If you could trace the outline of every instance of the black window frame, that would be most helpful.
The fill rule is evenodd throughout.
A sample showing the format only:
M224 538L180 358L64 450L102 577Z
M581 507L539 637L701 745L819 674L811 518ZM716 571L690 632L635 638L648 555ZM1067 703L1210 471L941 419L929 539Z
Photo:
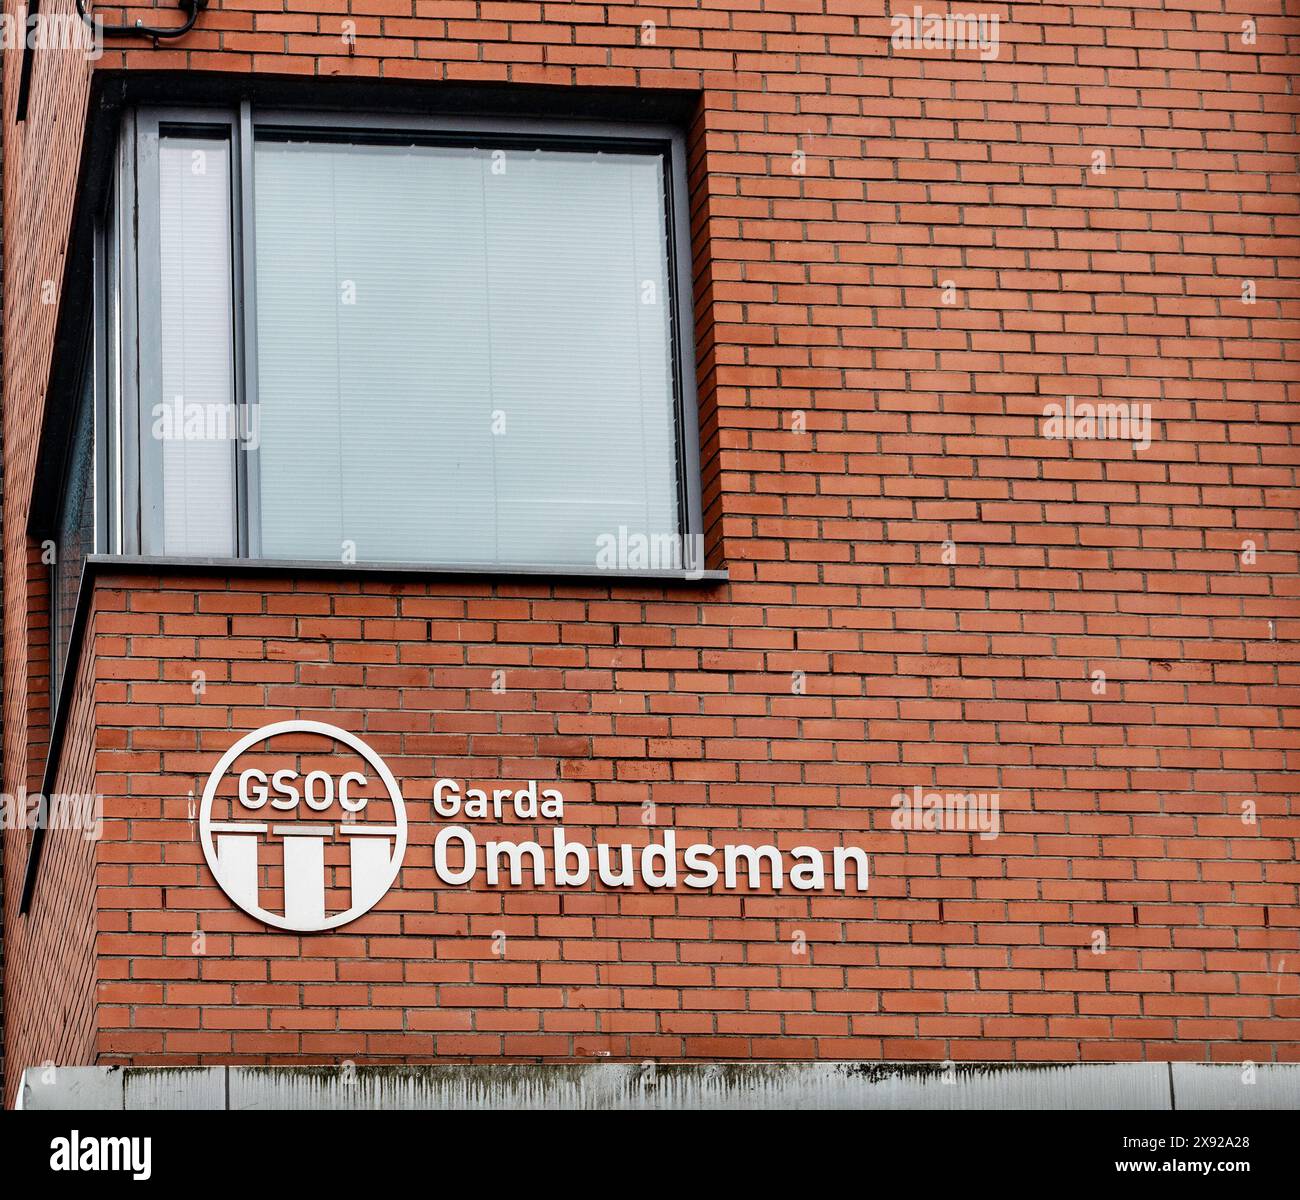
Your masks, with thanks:
M104 545L110 553L159 559L310 568L332 565L319 559L269 560L258 553L257 451L234 445L233 559L192 559L159 552L162 511L161 465L150 442L147 397L160 394L161 293L159 153L163 136L214 135L230 143L234 404L257 405L256 231L254 227L254 145L259 136L350 142L632 151L663 156L664 167L676 474L681 570L601 569L592 567L591 576L702 578L705 564L694 330L692 257L686 138L676 125L541 118L447 117L256 108L247 99L232 107L146 106L127 111L123 119L116 187L136 221L117 223L119 288L99 293L100 303L118 303L121 313L120 446L112 488L120 500L119 515L106 526ZM354 569L430 571L471 575L516 574L567 576L576 574L572 564L545 563L358 560Z

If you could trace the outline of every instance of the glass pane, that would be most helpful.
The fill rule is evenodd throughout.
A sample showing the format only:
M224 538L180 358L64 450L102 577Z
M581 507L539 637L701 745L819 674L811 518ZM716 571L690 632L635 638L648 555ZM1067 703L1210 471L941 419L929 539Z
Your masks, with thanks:
M145 435L159 441L162 470L162 553L197 556L227 556L235 554L234 489L233 289L232 284L230 150L226 140L196 137L166 137L160 147L161 326L162 395L153 405Z
M81 574L86 557L94 552L95 518L94 493L94 410L91 377L88 371L72 434L66 475L61 499L53 572L54 687L57 694L64 672L71 630L76 610Z
M679 534L663 160L658 155L459 147L260 142L255 150L262 555L336 559L352 550L358 560L537 564L593 566L602 534Z

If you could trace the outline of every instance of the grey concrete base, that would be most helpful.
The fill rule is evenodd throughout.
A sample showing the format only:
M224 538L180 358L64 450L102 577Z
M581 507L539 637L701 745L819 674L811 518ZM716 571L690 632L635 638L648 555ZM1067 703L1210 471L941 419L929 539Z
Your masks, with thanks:
M800 1109L937 1110L1012 1109L1148 1110L1300 1108L1300 1064L1221 1065L1152 1063L934 1065L842 1062L806 1064L599 1064L138 1068L104 1067L30 1068L24 1072L19 1107L31 1110L87 1109L100 1110L304 1110Z
M1176 1063L1171 1066L1173 1092L1179 1109L1195 1110L1200 1109L1242 1110L1259 1109L1300 1109L1300 1064L1267 1064L1250 1067L1188 1063Z

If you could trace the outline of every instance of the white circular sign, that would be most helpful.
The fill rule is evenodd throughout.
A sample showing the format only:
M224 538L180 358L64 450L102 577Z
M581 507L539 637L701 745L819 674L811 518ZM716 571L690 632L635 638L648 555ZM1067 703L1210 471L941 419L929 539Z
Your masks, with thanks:
M397 781L383 759L358 736L331 724L307 720L288 720L264 726L240 738L217 762L204 787L199 813L200 843L216 883L239 908L272 927L300 932L334 929L358 918L373 908L397 879L407 844L406 810ZM362 820L369 800L349 789L368 782L362 771L346 771L340 777L318 768L303 774L290 767L269 774L254 765L240 773L237 820L213 821L212 809L221 780L249 749L283 734L315 733L353 751L379 776L392 810L392 823ZM282 884L283 913L268 910L261 902L262 879L274 875ZM349 906L342 911L328 911L333 874L347 874Z

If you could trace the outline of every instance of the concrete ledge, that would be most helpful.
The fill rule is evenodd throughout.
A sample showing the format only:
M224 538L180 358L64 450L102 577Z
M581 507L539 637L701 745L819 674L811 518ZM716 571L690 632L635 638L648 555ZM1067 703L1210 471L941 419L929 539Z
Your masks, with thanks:
M570 1064L381 1066L133 1068L107 1067L29 1068L23 1075L20 1107L31 1110L85 1109L96 1110L432 1110L608 1110L811 1109L924 1110L1021 1109L1134 1110L1300 1108L1300 1064L1219 1065L1150 1063L938 1065L840 1062L807 1064Z
M1213 1109L1220 1110L1300 1109L1300 1064L1225 1064L1173 1063L1171 1067L1173 1093L1179 1110Z

